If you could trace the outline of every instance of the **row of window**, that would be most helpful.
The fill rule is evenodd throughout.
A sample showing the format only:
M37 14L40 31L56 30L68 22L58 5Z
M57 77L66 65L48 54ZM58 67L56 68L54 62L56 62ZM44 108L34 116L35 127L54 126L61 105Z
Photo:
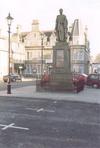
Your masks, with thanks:
M35 65L35 67L31 64L27 65L26 66L26 73L35 73L36 71L37 74L41 74L41 64L39 64ZM77 65L72 67L72 71L77 72L84 73L84 66L82 65ZM48 67L48 71L46 72L50 72L50 67Z
M74 51L73 54L73 60L84 60L84 51Z
M55 45L55 40L54 39L50 39L50 45L53 46ZM34 44L32 40L28 40L28 45L26 46L33 46L33 44ZM41 39L39 39L37 44L39 45L37 46L41 46ZM47 40L46 42L48 42ZM44 44L46 44L45 42Z
M36 51L35 53L35 50L33 55L33 52L27 52L27 57L26 58L27 60L31 60L33 58L41 59L41 49L40 51ZM84 51L74 51L72 56L73 58L73 60L84 60ZM49 57L52 57L52 55L49 55Z
M31 64L27 65L26 66L26 73L29 74L38 73L36 74L41 74L41 68L42 68L40 64L35 65L35 67ZM45 71L43 72L50 73L52 68L51 67L47 67L48 68L43 70Z
M84 66L82 65L77 65L72 67L72 71L77 72L84 73Z
M27 52L26 58L27 60L31 60L35 58L40 60L41 58L41 50L39 51L38 49L37 51L31 52ZM43 54L43 57L47 59L52 59L52 52L47 52L49 53Z

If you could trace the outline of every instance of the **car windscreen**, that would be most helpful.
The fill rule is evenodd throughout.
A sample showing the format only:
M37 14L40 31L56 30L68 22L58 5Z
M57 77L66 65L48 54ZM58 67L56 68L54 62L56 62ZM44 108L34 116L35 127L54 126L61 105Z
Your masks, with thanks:
M89 78L94 79L98 79L98 75L89 75Z

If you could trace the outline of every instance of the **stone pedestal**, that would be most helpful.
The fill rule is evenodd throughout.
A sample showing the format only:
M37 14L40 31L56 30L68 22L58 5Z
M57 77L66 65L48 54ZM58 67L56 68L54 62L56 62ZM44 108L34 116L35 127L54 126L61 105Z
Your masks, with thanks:
M49 89L53 91L61 91L74 90L75 88L72 81L72 75L71 71L70 58L70 49L68 43L64 42L59 42L56 44L57 45L53 47L53 67L52 72L50 76L50 80Z
M51 72L67 72L71 71L70 67L71 69L70 60L70 48L67 42L59 42L55 44L57 45L53 47L53 71Z

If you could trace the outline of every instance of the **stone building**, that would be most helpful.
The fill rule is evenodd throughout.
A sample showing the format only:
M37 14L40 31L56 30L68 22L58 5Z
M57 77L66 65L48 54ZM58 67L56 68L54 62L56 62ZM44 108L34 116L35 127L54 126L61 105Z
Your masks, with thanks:
M8 72L8 50L7 45L8 41L7 43L7 38L2 35L1 32L1 28L0 30L0 79L2 79L3 75L7 74Z
M0 78L1 80L4 75L8 75L8 72L9 68L10 68L10 74L11 73L17 73L21 74L23 70L23 67L21 67L21 70L19 66L22 64L23 65L24 65L25 55L25 51L24 44L21 42L19 42L19 36L17 35L13 35L13 38L11 34L10 36L11 37L10 39L10 65L9 64L8 61L9 61L8 58L9 51L8 50L8 45L9 45L8 41L8 37L7 37L2 34L2 30L0 28ZM10 66L10 67L9 66L8 68L8 64Z
M32 28L30 32L22 32L20 33L21 39L25 46L25 66L24 75L27 76L40 77L42 72L42 61L43 63L43 73L50 73L50 72L52 68L52 64L53 54L52 47L55 45L56 39L55 31L54 30L42 31L39 30L39 24L38 20L33 20L32 24ZM42 37L41 35L42 33Z
M11 38L11 52L10 50L11 54L11 59L12 71L13 73L17 73L21 75L22 75L24 70L25 64L25 49L24 42L23 44L21 38L20 34L22 30L22 26L21 25L17 25L16 31L17 32L13 34Z
M88 36L88 30L86 26L85 31L83 29L82 24L80 19L76 19L73 24L71 28L70 27L71 34L70 49L71 66L71 70L77 72L86 73L84 74L89 74L90 58L90 50Z
M22 32L22 29L20 25L17 26L17 33L13 35L13 38L18 39L21 44L21 41L24 45L25 49L25 57L23 65L24 65L23 75L28 76L36 77L40 77L43 69L43 73L50 73L52 69L53 52L53 48L51 48L55 45L56 39L56 35L55 30L41 31L39 29L39 21L34 19L31 25L31 31L27 32ZM88 30L86 26L85 31L83 29L81 21L82 20L76 19L73 24L73 25L69 27L67 43L68 41L70 45L70 52L71 66L71 70L77 72L86 73L84 74L89 74L89 70L90 62L89 58L90 56L90 52L88 36ZM42 34L43 36L40 35Z
M52 69L53 57L53 46L55 46L56 39L56 35L55 30L48 30L40 31L39 28L39 21L34 19L31 25L31 31L27 32L23 32L22 27L21 25L18 25L16 29L16 34L15 32L12 36L11 34L10 48L11 46L10 53L10 72L12 72L25 75L25 76L40 77L43 69L43 73L50 73ZM69 28L68 33L68 37L67 42L69 42L70 46L71 71L81 72L87 74L89 74L90 66L90 50L88 36L88 30L86 26L85 30L84 30L80 19L76 19L73 24ZM8 74L8 37L3 36L2 34L2 30L0 28L0 75L0 79L4 75ZM42 32L43 36L40 36Z

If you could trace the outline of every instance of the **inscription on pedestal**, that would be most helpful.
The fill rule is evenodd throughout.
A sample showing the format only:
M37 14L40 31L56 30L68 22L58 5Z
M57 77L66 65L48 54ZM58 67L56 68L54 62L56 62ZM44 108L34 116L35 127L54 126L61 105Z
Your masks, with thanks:
M58 72L66 72L70 71L70 49L68 45L68 43L60 43L62 44L58 43L57 42L56 46L53 47L53 67L52 72L55 72L53 73Z
M59 67L64 67L64 50L62 49L58 49L57 52L56 63L56 67L61 68Z

